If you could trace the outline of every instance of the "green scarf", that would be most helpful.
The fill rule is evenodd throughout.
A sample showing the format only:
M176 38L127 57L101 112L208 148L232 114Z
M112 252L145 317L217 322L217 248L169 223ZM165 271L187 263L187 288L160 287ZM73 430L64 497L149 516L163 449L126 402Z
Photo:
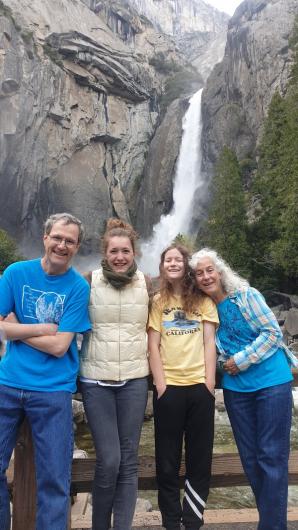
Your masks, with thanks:
M117 289L121 289L129 283L130 283L137 269L137 265L134 261L130 268L124 273L120 273L116 272L110 267L104 258L101 263L103 274L106 279L113 287Z

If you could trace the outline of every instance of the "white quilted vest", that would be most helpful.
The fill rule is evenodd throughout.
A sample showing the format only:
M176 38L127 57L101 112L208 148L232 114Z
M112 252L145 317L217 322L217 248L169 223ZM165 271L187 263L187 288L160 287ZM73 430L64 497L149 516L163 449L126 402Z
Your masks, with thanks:
M93 330L84 336L80 357L80 372L82 377L98 380L109 380L120 381L128 379L138 378L148 375L149 371L147 352L146 327L148 316L148 304L149 300L144 274L137 270L131 282L122 289L116 289L109 284L104 277L101 269L92 272L92 277L89 307L89 314Z

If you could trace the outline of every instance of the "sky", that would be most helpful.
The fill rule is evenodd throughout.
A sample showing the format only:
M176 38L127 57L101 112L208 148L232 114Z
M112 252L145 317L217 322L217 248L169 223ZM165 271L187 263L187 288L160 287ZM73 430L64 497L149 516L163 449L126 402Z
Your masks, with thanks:
M223 11L227 13L232 16L233 15L235 10L241 2L241 0L205 0L207 3L212 5L221 11Z

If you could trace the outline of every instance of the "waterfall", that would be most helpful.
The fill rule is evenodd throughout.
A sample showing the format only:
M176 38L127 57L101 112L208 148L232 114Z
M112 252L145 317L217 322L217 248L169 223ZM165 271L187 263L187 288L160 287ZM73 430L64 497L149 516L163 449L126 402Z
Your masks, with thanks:
M192 216L193 202L195 193L203 183L200 170L201 164L201 131L202 127L201 118L201 101L202 89L201 89L191 97L188 109L183 119L183 132L173 190L173 207L170 213L162 216L158 224L153 227L153 235L150 240L143 242L141 246L141 250L142 256L139 262L140 269L144 272L156 276L158 273L158 268L160 255L163 249L167 247L179 233L186 235L189 234Z

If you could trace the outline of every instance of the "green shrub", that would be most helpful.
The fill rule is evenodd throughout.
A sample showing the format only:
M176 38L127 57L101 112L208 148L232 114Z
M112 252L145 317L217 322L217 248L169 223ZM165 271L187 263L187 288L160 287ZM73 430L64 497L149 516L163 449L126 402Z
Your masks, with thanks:
M3 272L7 266L16 261L20 261L24 258L18 253L16 244L14 240L10 238L6 231L0 228L0 273L4 273Z

